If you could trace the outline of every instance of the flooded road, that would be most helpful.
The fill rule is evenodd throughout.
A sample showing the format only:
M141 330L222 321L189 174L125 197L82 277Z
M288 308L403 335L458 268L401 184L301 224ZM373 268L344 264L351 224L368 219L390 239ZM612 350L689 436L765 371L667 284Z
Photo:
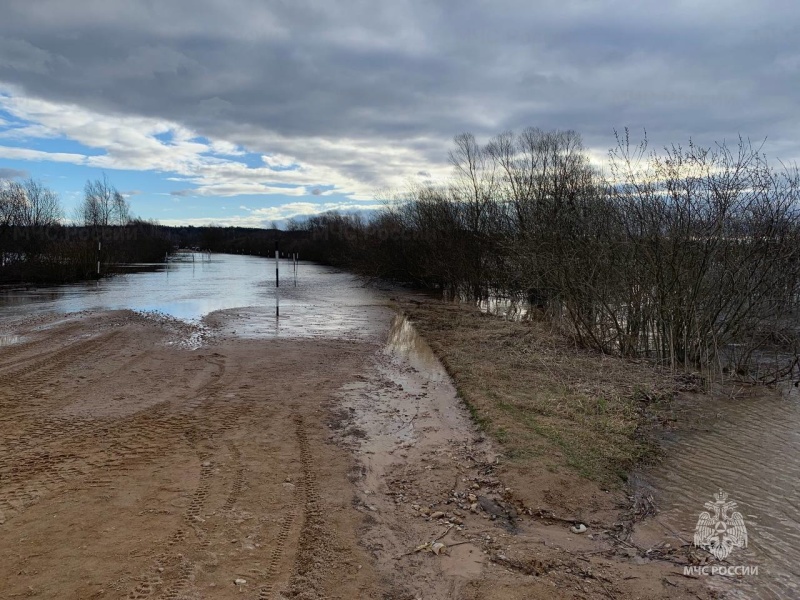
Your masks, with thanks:
M281 259L280 320L275 318L275 260L258 257L220 254L180 253L173 262L148 266L152 271L123 274L93 282L35 288L8 287L0 290L0 317L18 317L40 312L72 313L87 310L109 310L128 309L141 312L155 312L198 324L206 322L222 326L224 332L243 337L279 336L300 337L360 337L370 330L370 307L386 303L374 291L365 288L357 277L334 269L310 263L300 263L296 286L290 261ZM7 345L14 341L4 338L0 344Z
M742 576L730 593L731 597L746 599L780 599L800 597L800 394L798 388L792 386L781 393L768 390L744 391L736 397L710 401L687 411L685 417L694 424L694 431L667 442L667 459L656 469L645 476L645 485L653 495L660 510L657 520L689 542L693 541L695 527L706 502L714 502L716 493L721 489L729 495L727 500L736 502L745 524L748 536L747 548L733 548L725 563L729 565L758 566L758 575Z
M183 254L179 261L95 282L44 288L8 288L0 290L0 317L6 323L38 313L69 313L123 309L167 315L198 328L210 327L246 346L244 350L231 343L224 358L204 349L200 369L177 389L189 399L207 396L227 402L242 395L250 402L248 388L291 390L301 382L282 361L294 357L303 364L309 388L295 391L297 406L304 406L314 385L329 380L330 365L350 356L329 388L339 394L345 430L340 441L354 451L365 467L360 489L362 504L378 526L370 539L388 565L397 565L396 556L431 534L415 506L440 504L447 511L451 482L468 483L461 472L478 454L486 454L483 438L475 437L449 378L435 354L404 317L391 318L386 295L364 286L360 279L338 270L302 262L296 287L288 260L281 263L280 318L275 317L274 260L247 256ZM759 574L734 587L735 598L800 598L800 398L796 388L783 397L764 394L695 407L685 413L697 424L693 431L667 441L667 460L644 479L661 510L657 520L690 542L699 515L721 487L737 503L748 529L748 548L734 549L727 564L759 566ZM64 349L53 351L48 340L30 340L11 331L0 331L0 346L6 347L12 368L28 372L20 357L29 343L40 344L48 359L32 354L31 363L46 385L31 377L32 388L43 407L49 390L59 389L60 417L89 413L107 418L111 405L121 418L141 413L161 427L182 434L183 420L176 424L155 410L172 402L183 411L183 400L171 397L172 383L197 369L186 356L165 352L158 337L147 352L141 352L141 324L131 321L118 335L116 328L98 329L98 340L68 337L71 325L64 326ZM459 577L473 577L485 554L464 541L443 566ZM256 338L278 337L276 344L298 343L293 356L281 347L268 378L255 348ZM59 379L62 363L80 366L82 376ZM421 581L434 588L440 584L436 571L426 572ZM317 340L340 345L311 356ZM35 432L44 416L22 412ZM131 425L136 435L151 428L151 421ZM79 438L73 445L91 456L94 450ZM387 490L408 500L383 503ZM295 416L288 414L282 428L292 431ZM77 477L78 471L61 470L57 477ZM285 489L285 474L274 483L279 491ZM358 355L356 341L372 345ZM408 568L419 574L420 565L409 560ZM155 387L139 390L141 378ZM389 343L371 355L374 344ZM366 365L372 365L363 375L353 376ZM484 458L474 465L482 468L490 459ZM468 510L457 521L472 519ZM443 598L453 590L436 590ZM7 516L20 508L6 507ZM414 481L415 492L404 490ZM420 527L407 527L410 518ZM21 417L12 415L15 428ZM115 361L106 365L110 351ZM32 331L40 337L50 332ZM26 390L14 390L22 398Z

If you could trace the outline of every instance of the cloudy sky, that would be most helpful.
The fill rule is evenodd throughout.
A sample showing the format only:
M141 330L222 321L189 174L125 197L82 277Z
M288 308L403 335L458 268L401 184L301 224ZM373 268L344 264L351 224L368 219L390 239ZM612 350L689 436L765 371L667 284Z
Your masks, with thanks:
M0 177L35 176L60 193L68 210L80 197L85 181L105 174L129 198L135 214L167 223L267 225L273 220L335 208L353 210L374 208L382 191L448 175L447 153L454 135L467 130L484 139L503 130L532 126L578 130L599 159L614 142L614 129L646 130L653 146L694 139L706 144L743 136L766 141L764 149L770 156L800 163L800 2L754 1L462 0L458 2L321 0L3 0L0 12Z

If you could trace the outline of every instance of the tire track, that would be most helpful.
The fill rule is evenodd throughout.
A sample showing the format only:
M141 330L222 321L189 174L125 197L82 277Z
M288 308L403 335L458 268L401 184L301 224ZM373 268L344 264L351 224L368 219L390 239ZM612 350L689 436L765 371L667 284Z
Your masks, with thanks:
M228 512L234 507L241 493L244 482L244 476L245 470L241 462L241 454L239 450L232 441L227 441L226 444L236 466L234 478L230 491L221 509Z
M146 574L128 595L129 600L141 600L152 597L159 588L168 585L159 597L170 599L177 598L189 582L194 571L194 563L186 556L186 552L177 552L176 546L183 550L189 530L194 530L198 537L200 548L207 546L208 536L202 525L204 521L201 516L208 496L210 480L213 474L212 462L206 460L201 465L199 480L188 506L183 515L184 525L176 529L168 539L167 546L171 550L157 554ZM172 581L168 580L171 572L175 572ZM177 567L169 568L172 563L177 563Z
M275 546L270 555L270 560L265 575L267 583L260 587L258 595L258 600L270 600L272 596L280 564L283 557L285 546L298 512L297 508L292 508L282 521ZM296 490L295 496L299 495Z
M39 355L30 359L24 359L10 365L1 365L0 369L24 365L18 369L7 372L0 373L0 385L24 381L31 375L35 373L41 378L51 374L70 363L85 359L110 344L121 335L122 331L113 331L107 335L102 334L98 337L92 337L82 341L78 341L53 351L43 356Z
M183 516L184 524L171 538L175 546L180 545L181 553L161 553L155 560L148 574L128 597L137 600L151 597L159 586L164 589L159 598L174 600L182 595L190 581L197 565L189 556L209 548L211 539L202 515L208 496L213 470L212 454L200 446L200 442L215 439L236 427L238 420L246 418L253 405L253 401L227 403L222 406L214 402L226 387L224 379L227 370L223 361L209 361L220 369L213 381L203 388L204 393L196 395L195 400L187 404L177 419L184 427L183 435L186 441L195 451L201 463L201 471L199 483ZM223 511L230 511L237 502L244 483L245 470L241 462L241 453L234 443L228 439L225 443L228 448L236 470L229 492L222 507ZM164 565L170 558L180 560L179 568L174 569L173 580L167 586ZM190 529L195 532L196 540L188 544L187 534ZM239 372L233 374L232 380L237 381Z
M65 439L86 434L99 428L98 419L82 418L71 416L60 417L42 416L64 407L84 392L77 390L48 403L45 411L37 402L26 404L24 409L7 412L0 419L0 423L13 421L16 426L15 438L6 438L0 445L0 457L12 451L19 452L44 446L63 445ZM120 365L105 377L132 370L130 369L148 359L145 352ZM17 400L24 394L17 392ZM0 459L0 470L2 470L2 459ZM92 385L91 381L87 384Z
M301 476L300 485L295 488L294 507L283 520L275 547L271 554L266 576L267 582L259 589L258 600L267 600L271 597L277 582L279 568L290 532L299 511L297 507L302 503L302 515L303 519L294 563L289 579L290 592L298 587L298 579L305 578L310 568L314 569L315 548L322 526L322 514L313 463L313 459L306 433L303 416L294 416L295 430L301 464Z
M48 336L43 336L37 338L25 341L0 349L0 369L7 368L8 359L12 359L27 352L36 351L38 347L52 345L52 339ZM73 324L64 326L59 328L57 332L60 337L63 337L86 328L84 323L75 323Z
M189 404L183 413L167 414L166 401L114 423L65 419L50 424L48 433L58 442L59 454L51 453L27 442L12 445L11 452L0 453L0 505L5 505L16 515L42 497L41 488L52 491L63 487L72 479L90 470L101 470L108 476L124 468L125 463L156 458L175 436L185 435L191 447L196 447L198 437L193 423L212 420L200 418L199 412L207 402L211 402L222 388L221 378L225 373L225 364L214 362L218 370L211 382L202 386L195 397L202 396L204 391L208 398ZM206 438L211 436L215 430L228 430L232 425L214 428L209 425L202 428ZM98 452L98 439L101 444Z

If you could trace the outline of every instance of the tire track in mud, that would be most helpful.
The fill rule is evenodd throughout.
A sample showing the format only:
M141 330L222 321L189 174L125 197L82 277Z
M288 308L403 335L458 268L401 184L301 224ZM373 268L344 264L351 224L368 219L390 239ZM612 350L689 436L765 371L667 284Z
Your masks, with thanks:
M240 496L244 483L245 470L241 460L241 453L234 443L229 440L226 444L231 455L235 466L235 474L230 491L221 509L228 512L234 507Z
M38 378L43 378L63 368L71 362L84 360L110 344L121 335L122 331L113 331L107 335L94 336L84 340L79 340L51 352L43 356L39 355L31 358L18 361L10 365L0 365L0 369L23 365L17 369L0 373L0 385L7 385L26 381L30 375L36 374Z
M9 346L3 347L0 351L0 369L8 368L8 361L27 352L34 352L41 346L48 346L52 345L52 338L45 335L37 338L17 343ZM83 323L76 323L58 328L58 335L62 337L85 329L86 325ZM13 364L21 364L25 360L12 363Z
M210 453L194 448L201 463L198 483L182 516L183 524L176 529L167 541L168 551L157 554L147 572L127 597L131 600L139 600L152 597L159 587L164 588L158 598L175 599L180 595L191 579L195 569L195 562L187 556L188 552L186 548L189 531L195 532L197 549L204 549L209 545L210 541L202 514L205 508L214 471ZM168 568L176 563L176 567Z
M195 422L184 431L185 440L194 448L201 463L200 481L183 516L184 524L171 537L172 552L162 553L156 557L149 573L131 593L129 598L138 600L151 597L158 586L163 587L163 592L157 597L173 600L181 596L191 580L197 565L191 557L209 548L211 539L206 522L201 515L204 511L214 469L212 460L214 453L200 447L201 442L215 439L236 427L239 420L247 418L256 400L250 399L218 405L213 402L225 388L222 376L226 372L224 363L216 363L220 368L219 376L205 388L206 395L189 404L185 418L189 418L188 411L194 413L192 417ZM232 441L228 440L224 442L228 449L235 471L225 502L221 507L222 511L229 512L239 499L244 483L245 468L241 463L241 452ZM171 560L180 562L170 582L164 565ZM187 534L190 529L194 531L195 539L190 541ZM238 370L233 380L238 378Z
M265 575L267 583L259 588L258 600L271 600L277 577L280 564L282 560L286 544L297 516L298 511L296 508L292 508L282 521L275 546L270 555L270 560Z
M63 369L69 364L89 359L113 344L122 332L115 331L101 338L94 338L73 344L48 355L45 359L37 360L22 369L9 373L0 374L0 429L18 430L20 423L30 423L37 420L41 423L52 423L39 428L39 431L45 430L46 438L51 444L55 439L52 435L56 432L46 430L51 428L57 431L59 420L37 418L42 412L51 411L54 407L46 400L42 402L41 390L50 376ZM37 375L38 383L25 385L29 375ZM18 446L16 450L25 449L26 443L16 440ZM4 447L0 453L0 458L6 454ZM63 399L57 406L68 400ZM12 427L5 427L10 423Z
M88 417L68 416L46 416L62 408L84 393L80 389L68 394L59 396L57 400L50 402L44 407L35 402L27 404L23 410L6 411L0 419L0 424L11 420L17 425L17 431L14 438L7 438L0 442L0 457L12 451L17 453L44 446L63 445L65 439L80 436L97 429L102 421ZM120 365L104 377L110 377L118 373L130 371L134 366L142 363L148 359L147 353L142 353ZM0 472L2 472L2 458L0 458ZM88 385L94 385L89 380Z
M191 497L189 504L182 517L183 524L176 529L167 540L167 551L157 554L144 576L140 577L139 584L126 596L131 600L139 600L150 598L161 587L167 587L159 597L172 599L177 598L190 580L194 570L194 563L182 552L176 552L185 544L189 530L194 530L203 543L207 538L201 526L203 522L201 515L208 497L210 480L213 474L212 463L204 461L201 465L198 483Z
M185 552L179 552L175 549L171 552L165 552L156 556L147 575L127 597L138 600L151 597L158 587L165 588L158 598L174 600L181 594L191 579L195 569L195 562L189 558L184 548L189 530L193 530L198 540L198 549L205 549L209 543L209 538L201 515L205 507L213 471L212 463L206 460L201 463L199 482L183 515L184 525L178 528L169 539L168 547L178 547ZM168 570L165 565L177 563L177 567Z
M3 453L0 458L0 507L5 507L5 519L17 515L49 493L54 493L68 486L71 481L95 471L101 471L104 478L94 481L109 481L116 473L127 470L131 464L156 459L177 438L184 436L191 447L195 447L199 437L195 423L200 423L204 437L210 437L214 430L224 431L233 427L232 423L214 428L212 424L218 415L197 415L203 404L211 403L222 387L221 377L225 372L225 364L214 362L218 369L217 376L198 390L195 397L206 395L203 400L189 404L182 412L169 412L168 401L112 423L100 421L89 425L72 420L62 421L66 437L73 436L65 444L63 439L58 453L37 450L23 454L18 453Z
M201 464L200 478L183 516L181 525L168 539L165 552L153 547L147 554L155 556L151 567L129 594L129 598L152 598L156 593L165 598L176 598L183 594L194 573L196 554L209 547L210 541L203 519L213 471L210 460L215 451L215 441L235 428L240 419L245 418L257 401L245 398L221 401L222 392L239 378L241 368L228 372L224 356L205 358L213 367L213 373L204 377L201 385L134 414L120 419L85 420L64 418L49 422L50 436L60 436L57 453L29 444L9 444L9 452L0 452L0 503L4 521L10 520L47 496L62 493L66 490L105 486L113 483L113 479L138 464L162 458L168 449L174 449L177 442L194 449ZM25 367L27 372L39 371L42 379L69 363L77 348L73 345ZM237 502L243 486L245 473L238 449L231 443L229 448L236 467L225 505L231 509ZM78 347L94 354L115 340L116 334L101 340L87 340ZM33 408L32 414L44 414L50 406ZM6 376L15 376L20 370Z
M296 436L301 464L301 477L300 484L295 490L294 507L283 520L275 547L271 554L266 576L267 582L259 589L258 600L267 600L272 597L277 580L286 544L299 511L298 507L302 502L302 520L294 562L289 577L288 585L290 594L295 595L300 589L307 594L310 590L317 597L323 597L316 588L319 561L324 557L323 545L318 543L323 536L324 523L314 467L314 461L306 433L305 422L302 416L296 415L294 419Z

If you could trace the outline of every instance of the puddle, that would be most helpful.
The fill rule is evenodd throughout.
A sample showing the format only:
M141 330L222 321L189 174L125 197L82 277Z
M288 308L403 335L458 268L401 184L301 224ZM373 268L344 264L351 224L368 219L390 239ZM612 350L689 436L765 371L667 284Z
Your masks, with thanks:
M441 381L449 378L443 366L426 341L418 333L410 321L404 315L397 315L392 322L384 352L389 355L393 355L408 362L419 373L430 381Z
M336 404L339 417L335 424L340 442L352 450L360 464L356 484L360 504L368 510L373 524L364 535L364 542L387 572L395 572L398 567L397 558L437 534L441 534L443 543L455 545L449 556L442 556L417 568L412 587L429 598L450 598L461 583L478 576L484 567L486 557L476 545L464 542L461 525L442 525L416 518L410 523L406 515L414 497L401 500L396 493L387 493L387 487L414 488L422 490L421 505L438 500L441 490L452 489L473 463L488 464L496 458L488 442L478 435L446 371L427 343L404 316L398 315L391 320L384 346L376 352L363 374L340 390L340 399Z

